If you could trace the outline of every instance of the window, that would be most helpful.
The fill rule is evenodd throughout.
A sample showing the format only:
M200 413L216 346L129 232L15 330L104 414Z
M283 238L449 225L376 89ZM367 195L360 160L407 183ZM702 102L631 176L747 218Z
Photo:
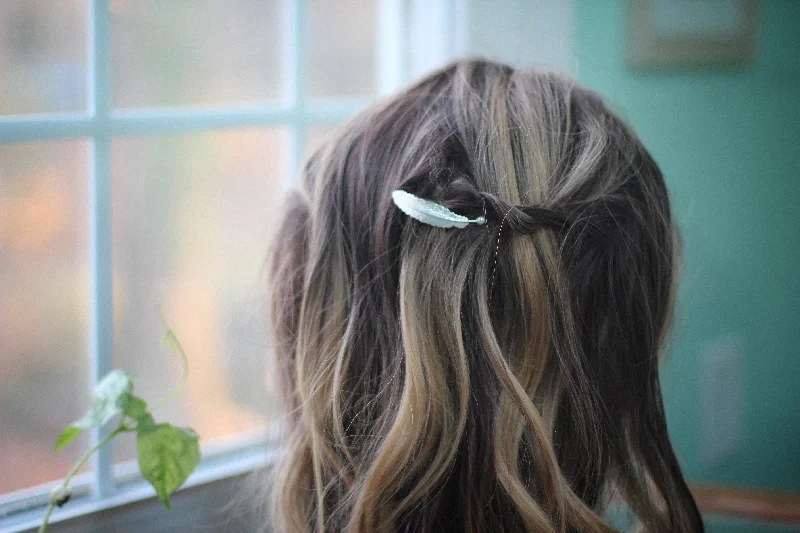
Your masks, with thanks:
M138 375L137 390L150 399L178 379L178 363L157 348L161 331L155 309L160 302L191 356L191 379L183 394L159 414L165 419L195 427L203 438L204 456L211 462L268 439L270 425L278 419L274 401L266 394L264 358L266 347L257 281L272 212L283 188L297 170L301 154L378 93L396 88L419 61L404 58L403 42L414 40L412 22L427 15L419 2L355 0L157 2L153 0L77 0L55 3L44 0L13 0L0 5L0 288L0 452L0 526L13 523L19 511L45 503L52 482L63 476L93 435L55 454L51 445L61 426L84 412L91 383L114 366ZM117 497L135 470L133 442L122 440L87 467L72 485L77 495L93 493L95 501Z
M182 394L161 410L158 417L195 428L200 433L205 465L232 464L234 453L262 448L280 415L266 389L265 338L259 277L273 213L283 190L297 171L300 159L335 126L379 94L394 90L414 71L446 58L444 41L430 45L430 28L444 29L445 0L430 16L423 3L398 0L178 0L169 3L152 0L8 0L0 4L0 294L0 528L31 527L52 486L98 435L88 435L55 454L52 445L61 427L84 413L92 383L112 368L122 368L137 376L137 392L152 400L179 379L180 363L160 348L159 304L190 355L190 379ZM121 440L84 468L72 485L76 494L91 502L117 501L136 472L134 440ZM418 40L430 54L406 54L407 47ZM426 31L415 37L415 24Z

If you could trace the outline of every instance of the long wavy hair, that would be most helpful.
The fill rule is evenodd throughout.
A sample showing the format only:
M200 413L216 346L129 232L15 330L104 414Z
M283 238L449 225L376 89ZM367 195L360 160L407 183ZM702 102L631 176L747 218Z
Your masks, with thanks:
M285 452L275 469L272 483L272 523L276 532L517 532L616 531L602 518L612 493L631 508L647 532L702 532L701 518L685 482L668 437L658 377L659 353L671 318L679 241L661 171L633 132L596 94L559 74L514 68L488 61L464 61L447 66L352 119L309 158L287 200L269 259L269 302L279 394L287 410ZM408 218L391 201L396 188L442 204L461 215L486 217L487 223L455 230L432 227Z

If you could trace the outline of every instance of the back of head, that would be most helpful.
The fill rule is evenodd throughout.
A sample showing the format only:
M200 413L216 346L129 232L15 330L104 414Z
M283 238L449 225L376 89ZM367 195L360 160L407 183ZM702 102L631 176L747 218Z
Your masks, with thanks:
M594 93L557 74L517 70L493 62L471 61L450 65L357 117L311 157L288 200L271 257L270 305L281 396L287 407L288 436L274 482L273 520L277 531L420 532L615 531L600 518L612 492L625 500L649 532L702 531L700 518L669 443L658 380L658 355L669 323L674 289L677 237L661 172L634 134ZM458 229L434 228L406 216L392 202L392 190L404 190L471 218L484 217L487 223Z

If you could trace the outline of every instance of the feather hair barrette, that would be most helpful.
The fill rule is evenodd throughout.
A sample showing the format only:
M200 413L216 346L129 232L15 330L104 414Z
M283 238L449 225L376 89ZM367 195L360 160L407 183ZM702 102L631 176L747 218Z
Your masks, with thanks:
M473 219L457 214L438 203L420 198L412 194L402 190L394 190L392 193L392 199L395 205L404 213L408 216L424 224L440 228L464 228L470 224L483 224L487 221L483 216Z

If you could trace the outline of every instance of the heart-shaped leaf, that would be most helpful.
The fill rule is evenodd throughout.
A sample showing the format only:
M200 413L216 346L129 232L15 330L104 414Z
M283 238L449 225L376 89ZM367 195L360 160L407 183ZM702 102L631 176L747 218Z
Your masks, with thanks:
M101 427L122 411L122 401L124 395L129 395L133 385L131 377L122 370L116 369L108 373L96 386L93 392L88 411L84 416L63 429L56 442L57 451L77 437L81 430L96 427Z
M121 395L119 404L123 414L134 420L138 420L148 414L146 401L130 393L126 392Z
M159 499L169 510L169 497L176 489L180 487L194 470L200 459L197 433L187 428L179 428L167 423L151 424L140 422L137 426L137 457L142 475L155 489Z
M68 444L76 438L80 434L81 430L80 428L71 426L66 426L61 432L57 440L55 447L55 451L59 451L62 447Z
M93 394L88 412L80 419L70 425L83 429L94 427L101 427L122 411L120 403L122 395L131 391L133 384L130 376L122 370L116 369L108 373L96 386Z

